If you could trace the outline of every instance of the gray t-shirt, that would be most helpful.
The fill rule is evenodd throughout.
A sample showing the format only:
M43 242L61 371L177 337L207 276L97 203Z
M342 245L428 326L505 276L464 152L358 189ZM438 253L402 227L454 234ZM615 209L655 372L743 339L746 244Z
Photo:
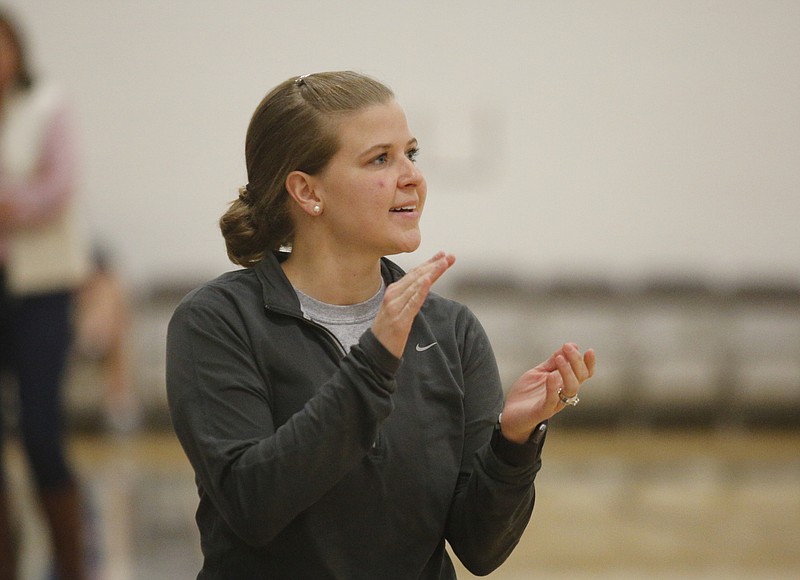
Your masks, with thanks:
M307 295L295 288L304 316L325 327L339 340L347 353L352 346L358 343L360 337L371 325L376 316L382 302L385 290L385 283L382 279L381 285L377 293L365 302L351 305L334 305L319 301Z

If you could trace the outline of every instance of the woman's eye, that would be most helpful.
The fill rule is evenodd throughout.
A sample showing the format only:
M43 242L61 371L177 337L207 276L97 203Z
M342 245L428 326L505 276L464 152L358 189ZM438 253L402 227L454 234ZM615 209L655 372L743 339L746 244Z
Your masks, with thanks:
M386 163L388 157L386 153L384 153L373 159L372 163L376 165L382 165Z
M376 165L386 165L389 161L389 154L390 153L386 152L372 159L371 164ZM409 160L416 163L419 152L419 148L415 148L408 150L405 154Z

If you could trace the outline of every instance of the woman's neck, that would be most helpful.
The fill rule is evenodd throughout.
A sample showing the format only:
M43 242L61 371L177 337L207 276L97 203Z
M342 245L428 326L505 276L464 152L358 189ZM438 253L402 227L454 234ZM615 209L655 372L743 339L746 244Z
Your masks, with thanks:
M325 303L339 305L357 304L368 300L379 290L381 283L380 259L361 257L357 258L347 255L308 251L301 246L294 247L290 255L282 264L283 271L294 287L305 294Z

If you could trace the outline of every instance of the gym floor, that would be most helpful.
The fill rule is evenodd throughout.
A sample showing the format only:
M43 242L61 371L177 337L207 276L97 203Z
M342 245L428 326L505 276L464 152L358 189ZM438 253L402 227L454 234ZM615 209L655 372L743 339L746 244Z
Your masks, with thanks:
M542 470L537 480L537 504L531 524L510 559L490 577L500 580L520 580L535 577L582 579L587 578L798 578L800 569L800 431L600 429L554 428L549 435ZM86 491L92 566L97 580L170 579L195 578L200 562L198 535L193 520L196 496L191 470L171 432L157 430L126 435L76 434L71 441L71 450ZM18 447L8 449L22 544L23 580L46 579L49 567L45 533L34 511L25 469ZM474 577L459 567L459 579Z

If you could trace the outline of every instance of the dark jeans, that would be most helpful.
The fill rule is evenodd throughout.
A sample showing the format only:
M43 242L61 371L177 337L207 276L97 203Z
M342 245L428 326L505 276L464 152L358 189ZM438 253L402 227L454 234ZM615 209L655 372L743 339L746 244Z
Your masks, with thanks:
M5 277L0 269L0 368L4 377L14 379L0 383L6 386L15 385L17 389L18 421L22 443L37 487L41 490L62 488L74 481L66 460L64 440L65 429L62 407L62 384L72 336L71 308L72 296L71 292L59 292L23 297L11 297L6 290ZM4 413L0 413L0 451L2 447L6 428L2 423ZM0 490L5 486L5 473L0 460Z

